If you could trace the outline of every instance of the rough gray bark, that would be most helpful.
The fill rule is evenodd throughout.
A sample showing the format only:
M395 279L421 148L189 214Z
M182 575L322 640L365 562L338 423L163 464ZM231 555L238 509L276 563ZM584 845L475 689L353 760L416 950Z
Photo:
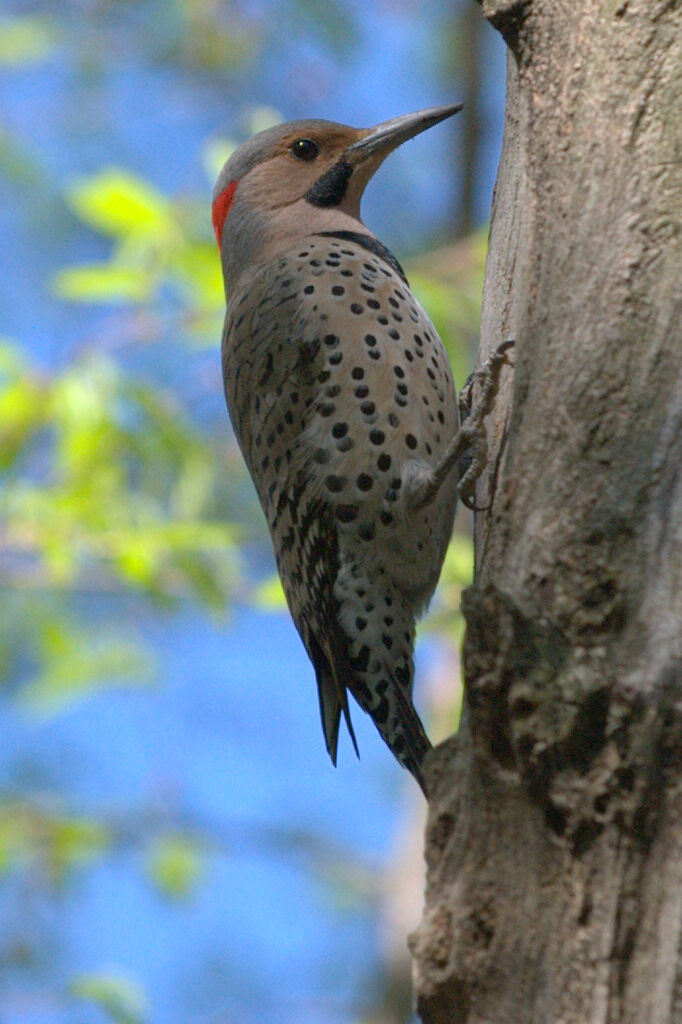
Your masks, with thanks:
M495 198L485 290L481 357L507 336L516 338L515 371L507 371L494 416L489 469L476 498L490 509L476 516L476 579L466 595L465 712L460 734L433 751L426 770L433 791L427 835L428 879L425 918L412 939L419 1013L424 1024L603 1024L680 1024L682 1009L682 10L679 0L484 0L483 11L510 45L506 131Z

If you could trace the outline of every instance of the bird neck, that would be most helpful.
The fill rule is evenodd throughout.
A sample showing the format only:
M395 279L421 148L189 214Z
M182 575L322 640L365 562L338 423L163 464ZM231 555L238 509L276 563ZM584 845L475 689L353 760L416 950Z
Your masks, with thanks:
M359 218L359 210L357 216L340 208L315 207L302 198L300 201L278 210L258 211L246 202L235 202L230 212L224 233L221 253L226 297L227 301L243 283L243 278L250 276L256 268L270 262L311 235L341 231L371 234Z

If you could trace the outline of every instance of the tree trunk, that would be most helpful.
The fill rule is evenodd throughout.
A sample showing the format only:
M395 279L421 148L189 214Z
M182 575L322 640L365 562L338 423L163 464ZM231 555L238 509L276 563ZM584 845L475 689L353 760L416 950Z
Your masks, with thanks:
M425 916L412 941L419 1011L424 1024L680 1024L682 1016L682 6L678 0L484 0L484 13L506 39L510 51L505 138L495 197L485 289L481 356L510 336L517 341L489 426L489 464L477 494L476 563L475 582L465 595L465 709L460 734L434 750L426 767L432 791L426 849L428 876Z

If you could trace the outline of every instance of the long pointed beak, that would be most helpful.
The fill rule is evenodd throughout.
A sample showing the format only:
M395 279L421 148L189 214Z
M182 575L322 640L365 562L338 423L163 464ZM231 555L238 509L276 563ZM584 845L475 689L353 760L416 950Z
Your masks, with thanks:
M450 117L462 109L462 104L457 104L431 108L393 118L365 131L363 137L348 147L345 153L345 157L351 165L356 166L372 156L384 157L399 145L427 129Z

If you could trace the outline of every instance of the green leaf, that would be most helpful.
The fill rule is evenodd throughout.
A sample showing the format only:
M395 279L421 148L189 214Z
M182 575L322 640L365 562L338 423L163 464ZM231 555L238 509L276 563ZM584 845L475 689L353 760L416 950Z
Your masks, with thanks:
M276 573L271 577L260 584L254 589L252 599L254 606L265 611L280 611L286 609L286 601L280 578Z
M140 985L124 975L103 973L91 973L73 979L69 986L70 993L75 997L99 1006L114 1024L143 1024L147 1016L147 1004L144 992Z
M83 630L79 630L62 621L55 620L44 623L40 640L43 667L41 671L21 689L20 702L28 709L43 716L50 716L106 687L114 685L139 687L149 685L152 677L152 663L148 654L135 644L123 639L93 639Z
M50 871L54 880L61 881L68 871L90 862L109 846L110 838L108 831L103 825L91 819L79 818L66 818L53 821L49 836L47 853Z
M48 19L38 16L28 16L15 18L0 18L0 64L19 65L36 62L44 59L54 46L54 32Z
M109 847L111 840L109 830L101 823L91 818L57 815L40 803L33 803L26 799L0 799L0 874L22 864L39 865L42 873L56 883L62 882L69 871L89 863Z
M175 899L187 897L196 885L203 871L203 857L199 844L193 839L185 835L171 835L158 839L151 852L148 863L150 875L155 883L164 894Z
M150 272L138 267L123 266L112 263L85 264L63 269L53 277L54 292L61 298L72 301L97 303L102 302L113 302L140 303L148 300L152 294L155 278Z
M172 561L175 568L182 572L186 584L191 585L196 595L205 606L219 612L224 608L225 593L215 566L210 559L203 559L190 552L179 550L174 555Z
M159 551L147 542L144 536L138 537L128 537L120 552L115 559L115 565L124 578L138 586L151 586L158 572L160 564Z
M166 234L172 225L170 206L165 197L151 185L124 170L113 168L107 168L89 178L78 181L69 189L68 200L75 213L88 225L112 237L123 238L132 235L150 235L157 239Z
M435 601L426 620L420 626L418 632L424 630L440 632L452 638L459 638L463 631L464 620L461 611L461 596L463 588L471 583L473 575L473 546L470 539L455 532L450 542L442 570Z
M0 468L7 468L30 440L35 432L42 424L44 416L44 405L39 384L30 373L20 352L12 345L0 339Z
M171 268L188 301L195 306L206 307L202 312L211 312L216 311L223 317L225 307L224 288L219 254L215 242L209 243L188 243L172 253Z
M451 540L447 551L442 573L442 578L447 582L457 583L461 586L467 586L473 579L473 546L470 539L459 534L454 534Z

